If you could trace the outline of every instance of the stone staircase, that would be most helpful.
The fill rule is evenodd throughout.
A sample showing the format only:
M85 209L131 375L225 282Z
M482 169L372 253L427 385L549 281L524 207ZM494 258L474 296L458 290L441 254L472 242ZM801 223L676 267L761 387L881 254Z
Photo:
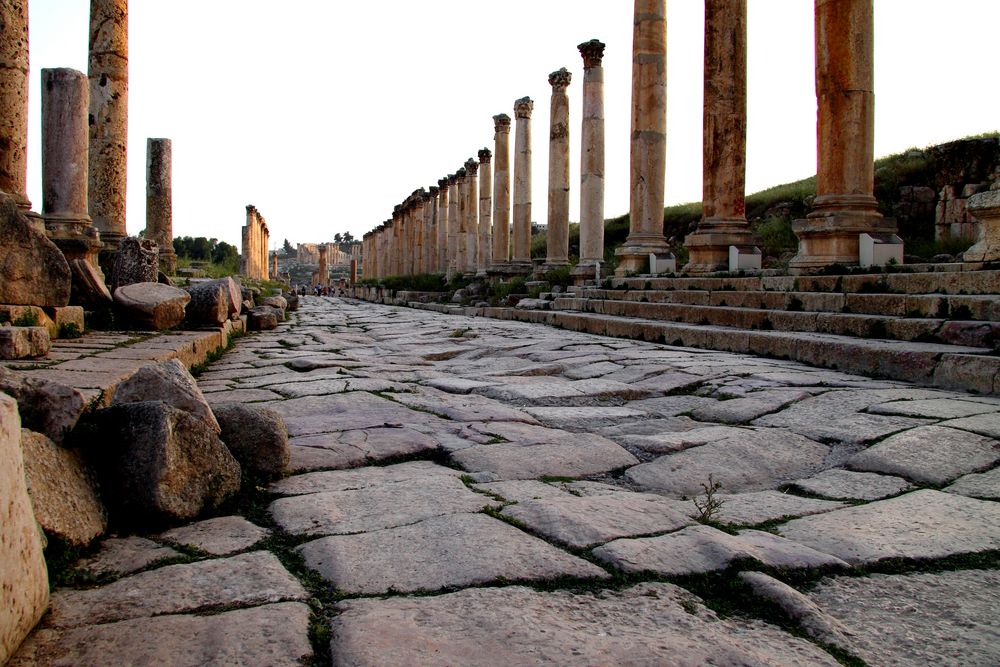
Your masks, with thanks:
M547 323L571 329L685 346L772 356L870 376L1000 395L1000 270L970 270L963 264L909 266L899 272L824 276L790 276L767 272L751 275L720 274L707 277L661 277L643 276L605 281L601 288L580 288L565 294L542 295L549 301L549 310L479 309L482 315Z

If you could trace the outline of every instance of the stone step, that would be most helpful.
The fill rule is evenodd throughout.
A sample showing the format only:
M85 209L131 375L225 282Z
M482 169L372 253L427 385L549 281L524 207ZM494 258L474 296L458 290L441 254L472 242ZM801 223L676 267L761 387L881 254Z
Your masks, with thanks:
M828 292L699 290L614 290L587 288L576 294L578 298L639 302L684 304L694 306L715 306L815 312L847 313L969 320L1000 320L1000 295L884 294L860 294ZM574 295L553 295L556 299Z
M688 324L710 325L749 330L770 330L809 333L818 333L867 338L969 345L976 347L994 348L1000 335L1000 323L991 321L958 321L939 318L925 318L833 312L774 310L750 307L704 306L681 303L658 303L603 299L558 298L552 302L553 310L586 312L604 315L644 318Z
M524 310L512 308L466 308L460 314L547 324L571 330L622 338L636 339L672 345L758 355L784 359L871 377L912 382L927 386L989 394L1000 394L1000 356L994 356L989 348L892 340L870 340L832 334L794 331L760 331L713 325L699 325L583 312Z
M811 292L835 292L861 294L909 294L994 295L1000 292L1000 270L963 271L930 271L819 276L758 275L754 276L727 275L703 277L634 277L611 280L610 287L617 288L656 290L756 291Z

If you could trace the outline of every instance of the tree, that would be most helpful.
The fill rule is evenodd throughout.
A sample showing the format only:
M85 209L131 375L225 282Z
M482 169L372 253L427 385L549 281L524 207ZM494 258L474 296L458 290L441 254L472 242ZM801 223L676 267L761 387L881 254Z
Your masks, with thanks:
M296 249L292 245L286 237L284 240L282 251L283 249L283 254L287 256L296 254Z
M352 234L348 231L342 235L342 239L343 243L347 244L351 244L354 242L354 238Z
M339 246L340 245L342 241L342 237L341 233L336 233L334 236L334 243L338 245Z

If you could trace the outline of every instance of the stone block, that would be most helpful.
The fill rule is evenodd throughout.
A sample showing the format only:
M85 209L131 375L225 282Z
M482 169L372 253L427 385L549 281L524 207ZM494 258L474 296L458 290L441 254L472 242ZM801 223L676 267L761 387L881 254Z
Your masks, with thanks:
M87 406L87 399L81 391L70 385L31 375L16 373L0 368L0 391L13 396L18 402L19 408L22 413L22 426L44 434L57 443L62 443L66 434L73 429Z
M0 607L0 664L6 663L46 610L49 598L48 578L40 531L36 522L26 484L24 462L21 446L21 425L16 402L10 397L0 394L0 514L3 518L3 528L0 532L0 589L3 593L3 603Z
M280 476L288 466L290 458L287 428L280 414L270 408L244 405L239 403L217 403L212 408L221 428L221 438L245 471L269 478Z
M117 405L147 401L161 401L191 414L201 419L217 433L221 431L219 423L195 380L179 360L173 359L160 363L143 366L133 375L118 385L114 392L110 405Z
M17 305L64 306L69 303L71 288L71 273L69 265L60 250L42 231L35 229L10 197L4 196L0 204L0 248L4 248L0 260L0 303Z
M37 326L26 327L8 326L2 326L0 330L0 359L18 359L42 357L49 353L50 346L49 332L45 327Z
M191 296L184 290L155 282L139 282L126 285L115 290L114 295L115 304L122 314L131 324L144 329L160 330L173 328L184 320L186 304L191 300Z

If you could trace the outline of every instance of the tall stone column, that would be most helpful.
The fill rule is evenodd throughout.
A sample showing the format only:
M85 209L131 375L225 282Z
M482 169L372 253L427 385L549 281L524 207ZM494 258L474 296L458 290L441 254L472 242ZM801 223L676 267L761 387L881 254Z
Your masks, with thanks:
M550 74L548 79L552 89L550 108L549 164L548 183L547 254L545 268L549 270L568 265L570 175L569 158L569 101L566 89L571 81L571 73L563 68Z
M515 101L515 153L513 195L513 234L512 271L528 274L531 270L530 246L531 234L532 198L531 193L531 138L530 121L533 108L533 101L526 97Z
M499 269L506 266L510 258L510 172L509 141L511 118L505 114L500 114L493 117L495 127L493 205L492 220L493 224L491 265Z
M457 173L449 176L448 228L447 255L447 272L449 277L459 270L458 262L460 226L461 222L459 214L460 210L460 177Z
M148 138L147 143L147 161L146 235L158 244L160 269L165 275L173 275L176 271L176 256L172 243L172 147L170 139L160 138ZM266 241L256 248L255 270L259 273L256 277L267 277Z
M103 256L105 265L112 263L120 241L126 234L126 201L128 106L128 0L90 0L90 35L88 73L90 90L89 161L89 212L104 244Z
M745 214L746 124L747 0L705 0L704 87L703 126L703 215L696 231L687 237L685 244L689 251L689 261L683 271L696 274L729 269L729 247L753 245L753 240Z
M467 236L469 232L468 209L469 203L468 192L468 170L464 166L456 171L457 187L457 199L456 216L458 223L458 228L456 232L455 271L460 274L465 273L467 269L468 251Z
M278 280L278 270L277 251L271 252L271 264L270 275L272 280Z
M448 263L449 259L448 248L451 223L449 209L450 178L446 177L439 180L437 247L438 256L437 263L437 273L448 273Z
M625 243L615 251L619 260L616 275L623 276L630 272L646 271L650 253L669 254L669 247L663 233L666 142L666 84L667 70L666 33L666 0L635 0L634 9L630 177L631 186L630 217L630 232Z
M465 212L466 226L466 247L464 272L475 274L477 270L478 244L478 210L479 206L478 185L478 176L479 164L471 158L465 162L466 172L466 208Z
M317 272L317 283L323 287L328 287L328 278L329 274L328 267L328 247L326 243L318 245L319 261Z
M425 209L425 218L430 221L427 227L426 244L426 258L425 273L439 273L439 247L438 243L440 223L438 197L440 190L439 186L429 186Z
M874 190L874 95L873 0L815 0L816 89L818 106L817 129L817 195L807 219L794 221L793 229L799 240L799 250L788 266L794 272L806 271L837 263L856 266L859 262L859 234L893 234L896 228L895 221L882 218L878 211Z
M492 187L493 181L491 165L492 152L485 147L478 151L479 165L479 212L477 258L477 275L485 276L492 260Z
M85 260L98 269L97 255L102 246L97 230L93 228L87 209L88 119L88 92L86 75L74 69L42 69L42 126L43 216L47 234L60 249L68 261Z
M22 211L30 211L31 205L26 193L27 169L27 152L29 80L28 23L28 0L7 0L0 3L0 190L12 197ZM33 218L41 230L42 221L36 214Z
M403 227L403 244L402 251L403 262L402 275L413 275L414 255L417 250L415 242L414 232L415 222L413 212L413 204L412 195L403 202L401 219Z
M572 273L577 284L594 279L597 274L596 265L604 260L605 129L604 114L604 73L602 62L605 44L595 39L577 46L584 60L583 102L581 137L580 249L580 260Z
M391 226L390 257L390 276L398 276L403 274L402 267L402 244L403 240L402 233L402 205L395 205L393 212Z

